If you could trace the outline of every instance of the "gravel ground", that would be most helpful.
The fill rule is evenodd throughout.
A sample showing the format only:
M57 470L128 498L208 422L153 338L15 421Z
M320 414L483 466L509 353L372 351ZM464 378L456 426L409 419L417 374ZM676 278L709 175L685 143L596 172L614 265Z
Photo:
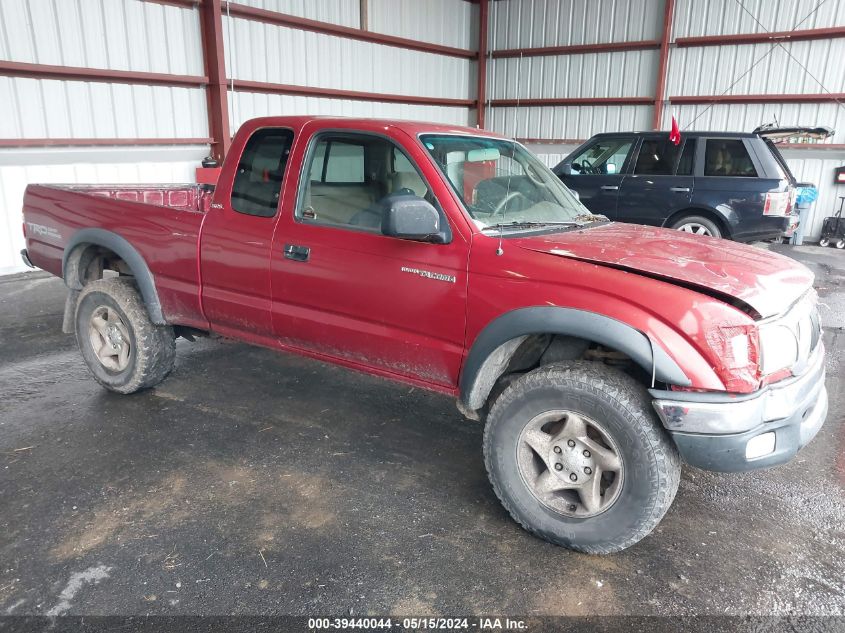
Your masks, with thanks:
M676 502L656 531L635 547L611 557L580 555L547 544L522 531L500 507L487 481L481 458L481 426L461 418L450 399L296 357L223 341L180 342L176 372L158 388L129 397L106 393L89 378L72 338L60 332L64 293L61 281L38 274L0 278L0 614L537 614L738 615L845 614L845 353L845 254L834 249L775 247L813 267L822 299L831 412L817 439L790 464L771 470L730 476L685 468Z

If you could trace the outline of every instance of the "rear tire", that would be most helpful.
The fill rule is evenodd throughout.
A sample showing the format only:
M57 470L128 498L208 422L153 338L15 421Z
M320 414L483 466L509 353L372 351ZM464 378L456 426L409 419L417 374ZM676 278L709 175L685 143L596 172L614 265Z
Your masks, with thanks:
M175 362L175 337L172 327L153 324L133 281L125 278L99 279L86 285L80 294L76 309L75 324L77 342L83 357L94 378L106 389L123 394L131 393L158 385L172 370Z
M694 215L689 215L681 218L674 222L671 228L693 234L709 236L718 238L722 238L722 232L716 222L706 217Z
M830 243L830 242L829 238L825 237L824 237L820 239L819 245L822 247L827 247Z
M834 244L835 248L840 249L845 249L845 239L840 239Z
M585 553L608 554L628 548L650 533L669 509L679 486L681 457L657 419L645 388L621 371L593 362L575 361L544 366L526 374L508 386L492 406L484 432L484 459L494 490L508 512L526 530L554 544ZM535 449L549 439L549 451ZM600 491L591 504L586 501L595 493L594 488ZM571 424L574 435L566 436ZM538 421L544 424L538 434Z

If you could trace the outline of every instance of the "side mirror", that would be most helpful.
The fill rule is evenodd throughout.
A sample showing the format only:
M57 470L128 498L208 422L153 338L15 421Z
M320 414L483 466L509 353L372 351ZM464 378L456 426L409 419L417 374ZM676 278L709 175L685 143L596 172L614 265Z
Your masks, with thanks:
M387 236L416 241L443 243L447 242L447 235L441 228L440 214L429 202L415 195L399 194L392 194L383 200L384 207L381 226L382 233Z
M562 176L567 176L572 175L572 164L567 162L562 164L561 164L560 168L557 172L559 176L564 175Z

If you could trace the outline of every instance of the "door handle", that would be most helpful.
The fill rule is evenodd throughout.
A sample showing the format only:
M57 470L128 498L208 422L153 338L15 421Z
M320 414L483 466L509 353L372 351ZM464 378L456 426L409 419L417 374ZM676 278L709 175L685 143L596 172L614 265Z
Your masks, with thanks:
M613 185L605 185L600 187L602 190L611 191L615 191L619 190L619 186Z
M284 257L294 261L307 262L310 255L310 248L303 246L288 244L284 245Z
M688 187L670 187L669 190L673 192L688 193L690 192L690 188Z

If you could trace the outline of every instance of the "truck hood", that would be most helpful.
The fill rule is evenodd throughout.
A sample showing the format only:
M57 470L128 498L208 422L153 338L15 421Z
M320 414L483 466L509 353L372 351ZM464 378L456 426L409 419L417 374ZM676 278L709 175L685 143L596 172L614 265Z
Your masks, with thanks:
M789 258L761 249L721 239L699 236L678 231L630 224L610 223L579 230L514 238L508 242L532 251L608 266L681 284L746 308L765 318L783 313L812 287L814 276L809 269Z

